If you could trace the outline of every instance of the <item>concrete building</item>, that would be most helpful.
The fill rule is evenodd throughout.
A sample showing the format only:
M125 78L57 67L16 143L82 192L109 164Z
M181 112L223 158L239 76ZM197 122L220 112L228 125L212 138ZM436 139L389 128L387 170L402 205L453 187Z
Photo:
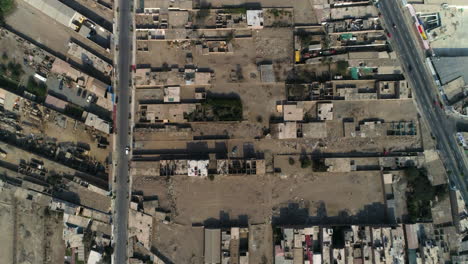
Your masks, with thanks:
M53 63L52 66L51 72L59 75L63 75L69 77L72 81L76 81L79 77L84 76L82 72L74 68L68 63L58 58L56 58Z
M261 81L267 83L272 83L276 82L276 80L272 64L264 64L259 66L259 69L261 77Z
M73 42L69 42L68 47L69 45L68 54L74 57L80 61L84 64L87 64L93 67L97 70L107 75L110 75L113 69L113 66L84 48Z
M98 251L91 250L89 254L89 255L88 259L87 264L96 264L100 263L102 256L103 255L97 252Z
M96 115L92 113L84 112L83 114L85 117L85 125L95 129L104 133L109 134L110 132L110 123L100 118Z
M260 175L265 174L266 169L265 160L263 159L244 159L240 158L236 159L233 158L229 159L220 159L216 160L216 166L217 174L222 175Z
M221 263L221 230L219 229L205 229L204 236L204 263L207 264L217 264Z
M449 102L453 102L457 100L457 98L462 96L464 93L466 86L465 81L463 77L459 77L444 85L443 88Z
M170 86L164 88L164 100L165 104L167 102L171 103L176 102L180 102L180 86Z
M317 105L317 115L320 121L321 120L333 120L333 103L320 103L318 104Z
M68 102L62 100L49 94L47 97L46 97L44 105L48 107L54 109L58 111L63 111L65 110L67 105L68 105Z
M208 170L209 160L190 160L186 163L188 163L188 176L193 177L207 177L208 175Z
M197 104L144 104L140 104L138 113L140 120L144 120L152 123L159 122L169 123L188 122L185 115L191 113L196 110Z
M252 28L259 29L263 28L264 19L263 14L263 10L247 10L246 15L247 13L247 25Z
M297 138L297 123L295 122L286 122L282 123L272 124L270 125L272 137L279 139L292 139Z
M287 104L283 106L283 117L284 121L302 121L304 117L303 103L298 103L296 104Z
M132 209L129 209L129 238L135 236L142 245L147 249L151 249L152 245L151 243L152 239L153 227L153 220L152 216Z

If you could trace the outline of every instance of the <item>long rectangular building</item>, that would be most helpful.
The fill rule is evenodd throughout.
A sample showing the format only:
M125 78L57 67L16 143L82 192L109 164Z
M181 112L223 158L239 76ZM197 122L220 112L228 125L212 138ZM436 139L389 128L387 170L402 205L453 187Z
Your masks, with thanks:
M76 11L57 0L25 0L25 2L36 8L42 12L55 20L60 23L68 27L71 27L74 20L78 20L82 15L77 12Z

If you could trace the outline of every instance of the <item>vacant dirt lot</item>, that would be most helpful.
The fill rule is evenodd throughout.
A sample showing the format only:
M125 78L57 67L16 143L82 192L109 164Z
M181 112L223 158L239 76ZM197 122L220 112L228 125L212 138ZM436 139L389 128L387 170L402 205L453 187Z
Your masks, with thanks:
M83 37L71 29L60 24L37 9L23 1L20 0L15 2L17 7L13 13L7 17L6 24L22 34L23 34L37 42L60 54L66 55L68 50L68 44L70 40L70 36L84 43L102 54L110 58L110 53L106 52L103 48L99 46L90 40Z
M137 58L138 64L148 64L154 67L160 67L164 64L180 68L187 64L186 58L187 54L191 54L193 58L193 64L200 68L210 69L214 71L215 77L212 81L213 84L218 84L223 85L227 82L230 82L230 77L233 72L237 72L239 80L235 82L246 83L256 83L260 82L260 74L258 68L258 64L265 63L273 63L275 77L277 81L284 81L292 66L293 50L293 41L292 43L293 32L291 28L265 28L251 32L254 37L242 38L236 38L230 41L233 48L232 52L224 53L200 54L195 47L195 41L190 40L182 41L147 41L148 47L148 52L137 52ZM158 56L149 56L149 54L157 54Z
M203 227L195 227L172 224L167 225L162 223L157 222L154 226L153 233L153 247L154 247L174 263L181 263L200 264L204 263L203 255L204 253L203 243L199 241L203 241L204 233Z
M2 222L0 229L1 233L0 240L2 247L0 247L0 255L3 263L58 263L63 262L64 254L65 250L62 238L62 233L63 223L60 215L53 212L47 213L44 205L35 201L29 200L24 196L17 193L15 195L15 189L0 189L0 219Z
M175 176L170 179L159 177L133 177L133 190L141 191L146 195L157 195L162 208L171 210L173 223L169 224L156 223L153 235L153 246L165 256L175 263L203 263L203 247L198 242L203 236L203 230L191 226L194 224L208 226L232 222L253 224L264 223L268 226L272 222L278 224L333 223L349 222L360 223L372 223L384 221L383 193L380 172L324 173L313 173L308 169L301 169L298 160L294 168L286 168L282 171L291 171L286 175L219 176L212 181L205 179L195 179L184 176ZM253 264L270 258L272 236L271 230L253 226L249 244L252 254L250 258Z
M236 219L240 216L248 216L249 222L256 223L269 222L274 212L278 220L280 216L276 214L284 208L298 206L297 210L306 212L310 216L316 216L319 207L326 210L326 216L334 217L345 211L351 216L359 216L362 223L376 220L365 217L369 211L368 206L383 203L383 192L381 186L380 172L338 173L307 173L282 175L263 175L215 177L214 181L189 178L185 176L173 177L170 182L162 178L156 179L152 182L134 180L133 186L134 190L143 191L145 195L158 195L162 206L173 210L175 222L185 225L190 225L194 223L203 223L211 218L218 219L222 216ZM292 221L304 221L304 217ZM322 211L320 216L325 216ZM381 218L384 215L376 215Z
M375 118L384 119L384 122L406 120L416 120L417 116L417 112L413 100L409 99L404 100L385 100L363 101L334 101L334 119L343 118L353 118L358 121L367 118Z
M233 84L229 83L229 84L216 85L211 88L212 93L224 93L226 94L233 93L237 95L241 98L243 106L243 116L245 120L252 122L252 124L259 123L264 126L268 126L270 116L276 113L276 106L278 102L284 99L285 88L284 84L265 84L261 85L243 84ZM260 99L263 103L258 103Z

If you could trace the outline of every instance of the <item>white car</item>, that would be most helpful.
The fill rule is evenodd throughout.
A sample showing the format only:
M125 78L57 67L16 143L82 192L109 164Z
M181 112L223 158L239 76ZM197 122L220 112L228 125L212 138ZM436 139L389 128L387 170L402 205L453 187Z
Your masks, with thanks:
M130 149L128 145L125 149L125 154L128 155L130 151Z

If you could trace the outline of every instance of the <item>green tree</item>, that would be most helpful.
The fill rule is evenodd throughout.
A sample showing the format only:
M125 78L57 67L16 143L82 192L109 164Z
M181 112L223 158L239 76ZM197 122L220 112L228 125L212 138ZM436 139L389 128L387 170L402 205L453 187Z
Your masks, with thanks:
M18 63L13 62L9 62L7 65L7 68L12 78L16 80L19 80L22 75L24 74L24 70L22 69L22 65Z
M14 4L14 0L0 0L0 25L3 25L5 20L5 17L13 10L15 6Z
M448 193L448 189L447 185L443 185L433 186L429 180L427 176L427 171L424 169L413 168L409 168L405 170L405 175L407 182L408 190L406 194L408 214L409 214L409 220L412 222L416 222L422 220L432 220L431 209L431 202L434 201L436 196L437 196L439 200L444 199Z

